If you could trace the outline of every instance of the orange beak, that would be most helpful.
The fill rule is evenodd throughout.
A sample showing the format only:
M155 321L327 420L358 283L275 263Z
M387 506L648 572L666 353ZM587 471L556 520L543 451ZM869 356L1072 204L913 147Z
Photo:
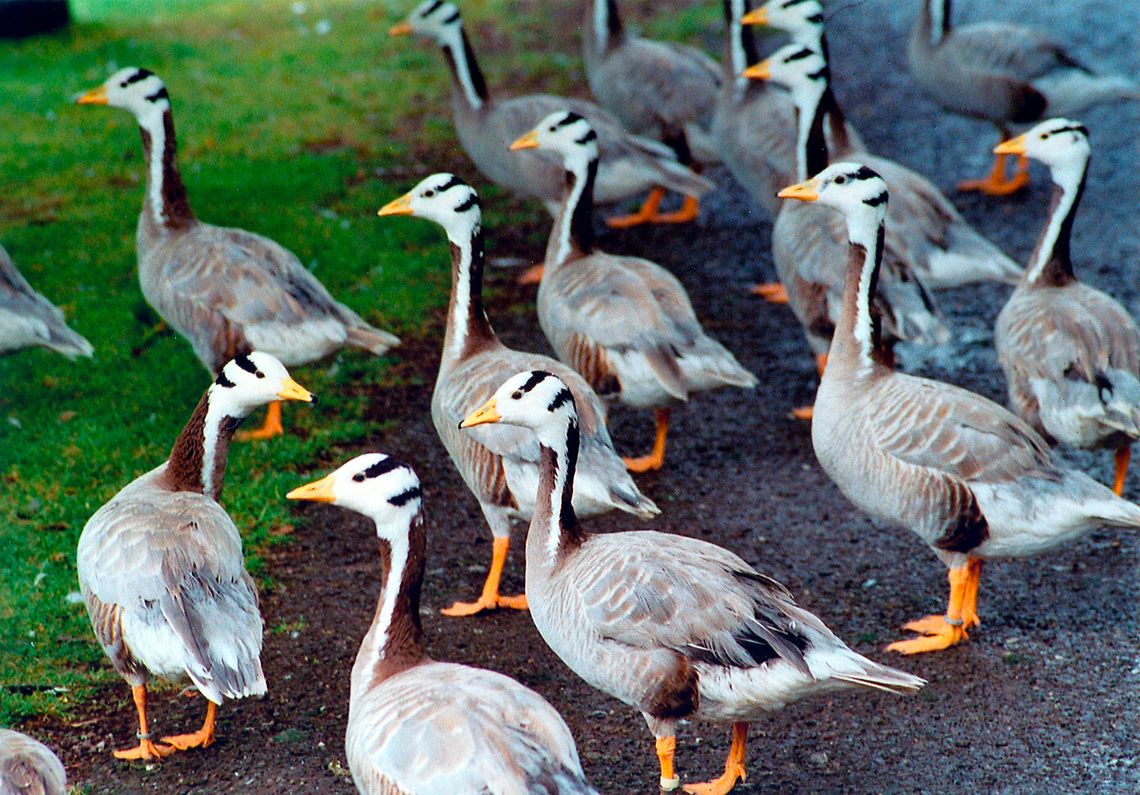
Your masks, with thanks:
M810 202L819 200L818 187L818 178L813 178L805 182L786 187L777 193L777 198L793 199Z
M750 79L759 80L770 80L770 59L766 59L748 67L742 72L742 76Z
M83 94L75 100L76 104L81 105L91 104L100 105L108 105L106 86L100 86L90 90Z
M388 32L388 35L392 37L411 34L413 31L411 24L406 21L397 24L391 27Z
M766 7L760 7L744 15L740 20L741 24L748 25L766 26L768 23L768 13Z
M378 216L405 215L413 215L414 213L410 205L411 197L410 193L399 197L388 203L377 212Z
M1002 142L994 148L993 153L1001 155L1025 155L1026 151L1026 133Z
M493 397L482 406L472 413L460 423L459 428L468 428L479 425L499 422L501 418L497 410L496 399Z
M333 493L333 476L329 475L319 480L297 487L286 494L287 499L329 503L335 502L335 497Z
M508 148L512 151L527 149L539 148L539 144L537 140L537 131L533 130L518 138Z

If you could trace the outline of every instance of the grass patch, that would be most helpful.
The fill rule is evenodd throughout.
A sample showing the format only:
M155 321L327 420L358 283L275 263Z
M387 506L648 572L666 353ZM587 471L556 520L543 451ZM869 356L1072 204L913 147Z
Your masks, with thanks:
M37 714L62 714L99 684L118 680L92 637L84 607L71 596L77 589L74 555L79 532L91 514L131 479L161 462L209 380L187 343L174 335L161 336L138 358L131 355L153 317L138 288L133 239L143 191L142 151L134 119L121 110L72 105L71 98L125 65L145 66L164 78L172 98L182 172L199 218L268 235L295 252L335 295L376 325L407 337L423 332L426 317L446 305L449 258L439 230L429 223L376 219L375 210L435 169L456 169L481 188L495 254L494 229L518 222L521 205L480 180L460 152L449 121L448 78L440 53L420 42L389 40L384 31L416 2L321 1L261 0L71 0L76 22L65 34L0 45L0 96L5 97L4 136L0 141L0 240L31 284L66 311L71 325L95 345L96 358L73 363L42 350L0 358L0 495L0 575L0 726ZM353 351L293 374L322 399L315 407L285 406L286 437L267 444L234 445L222 500L244 535L248 567L266 586L272 583L261 553L290 538L291 511L282 494L312 476L322 461L358 447L381 424L363 420L367 389L383 389L395 352L381 360ZM548 91L585 91L573 29L524 56L521 43L533 36L509 0L464 2L464 13L492 89L541 82ZM660 29L697 31L710 17L705 12L683 15ZM544 214L530 205L520 211L532 227ZM367 386L349 397L341 387L349 382Z

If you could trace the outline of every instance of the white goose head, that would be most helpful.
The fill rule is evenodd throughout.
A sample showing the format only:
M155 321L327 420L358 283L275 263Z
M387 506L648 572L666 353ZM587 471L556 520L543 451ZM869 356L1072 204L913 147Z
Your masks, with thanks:
M532 429L542 445L557 449L566 445L568 427L577 425L578 413L572 393L562 380L547 371L536 370L517 374L506 381L487 402L460 423L460 429L488 423L502 423L516 425Z
M810 40L817 41L823 30L825 21L823 5L817 0L771 0L742 17L742 23L770 27L787 32L799 41Z
M768 80L784 86L790 91L798 106L803 107L816 100L826 88L830 77L829 68L825 58L817 49L800 44L796 43L783 46L777 50L768 58L746 69L743 74L751 79Z
M546 117L533 129L519 138L510 145L510 150L537 149L550 151L559 154L568 170L575 170L598 158L599 151L596 132L585 118L575 112L567 110L554 112Z
M778 193L779 197L815 202L836 209L849 219L849 226L870 225L873 232L886 215L888 197L887 184L876 172L861 163L841 162L830 166L808 181L785 188Z
M441 45L457 43L461 39L462 21L461 14L457 6L452 3L439 0L427 0L418 6L401 22L389 29L389 36L407 35L412 33L432 40Z
M148 70L135 67L128 67L118 71L106 80L102 85L87 92L76 99L76 104L89 104L106 105L130 111L142 125L153 120L160 120L165 112L170 109L170 102L168 93L164 83L159 77Z
M330 503L359 513L373 520L379 537L391 543L406 539L409 528L420 512L422 505L422 493L419 479L410 467L383 453L368 453L352 459L324 478L293 489L286 495L288 499Z
M409 192L389 203L379 210L378 216L407 215L428 219L442 226L452 241L467 241L481 224L481 207L476 191L462 180L451 173L436 173L424 179Z
M296 400L315 403L315 398L309 391L293 380L282 363L272 355L261 351L256 351L246 355L239 355L224 366L209 391L210 408L216 407L226 416L243 418L259 407L278 400Z
M997 154L1011 154L1028 156L1049 166L1055 176L1056 181L1061 182L1058 177L1074 176L1078 179L1082 176L1091 152L1087 128L1078 122L1063 118L1053 118L1040 123L1023 134L1000 144L993 150Z

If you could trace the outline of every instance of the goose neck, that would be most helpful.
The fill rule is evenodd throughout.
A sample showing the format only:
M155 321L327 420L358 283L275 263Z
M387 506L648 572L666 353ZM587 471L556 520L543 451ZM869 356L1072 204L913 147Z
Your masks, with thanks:
M565 176L566 180L562 207L553 229L546 253L546 263L548 267L557 267L577 255L586 255L594 250L593 215L593 196L598 166L598 157L596 153L592 155L575 155L567 159Z
M484 235L480 225L476 222L469 234L452 236L449 231L449 240L452 263L452 283L448 319L444 343L444 359L453 362L463 359L497 339L486 315L482 297L482 286L485 262Z
M741 24L741 18L752 9L750 0L724 0L724 5L727 36L726 44L725 67L726 84L731 85L740 90L757 83L741 75L746 68L760 60L759 52L752 27Z
M624 37L624 28L615 0L593 0L588 5L590 35L588 39L596 54L603 54L621 43Z
M797 181L803 182L827 167L830 156L823 125L825 113L823 100L829 90L828 81L814 81L808 86L802 86L793 92L793 97L796 107L797 131L796 163Z
M1024 277L1025 281L1030 284L1040 283L1055 286L1062 286L1075 280L1070 254L1071 233L1077 209L1085 187L1088 157L1064 166L1054 166L1051 171L1054 182L1051 205L1046 223L1039 238Z
M397 533L379 540L381 581L382 586L372 624L361 645L353 671L353 680L366 677L366 681L382 680L423 660L425 656L424 635L419 614L422 583L425 565L426 535L423 514L419 513L412 520L406 533Z
M529 570L533 562L536 568L548 569L554 566L561 557L582 543L586 537L579 525L572 505L574 480L580 440L579 426L576 419L570 419L564 427L550 438L540 437L539 483L535 510L529 530L527 544L527 565Z
M479 67L465 29L461 25L449 28L445 38L442 42L442 47L452 75L454 88L470 108L478 110L490 99L484 77Z
M189 491L201 493L217 501L220 496L232 437L245 415L235 416L235 412L226 409L216 395L217 386L211 386L200 400L191 417L176 440L169 456L166 472L167 486L175 491Z
M177 165L175 133L171 109L167 109L161 113L154 113L139 119L140 129L146 163L146 191L144 201L144 217L159 227L172 230L186 227L195 220L189 205L186 190Z
M890 355L883 345L881 331L881 320L873 305L883 255L885 231L886 197L884 193L879 203L862 208L847 219L849 245L843 301L840 316L832 339L825 379L833 364L840 368L849 368L857 378L868 378L877 368L889 367Z
M916 40L929 49L937 48L943 41L950 31L951 0L923 0L916 23Z

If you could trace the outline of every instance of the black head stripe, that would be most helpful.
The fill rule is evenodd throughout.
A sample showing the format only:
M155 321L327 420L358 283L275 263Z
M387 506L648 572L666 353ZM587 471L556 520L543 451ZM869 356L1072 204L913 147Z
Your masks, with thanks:
M450 178L445 183L434 189L436 191L441 193L459 185L465 185L464 181L455 175L450 175Z
M460 20L461 15L459 10L457 7L454 12L449 16L443 20L442 19L442 24L451 24Z
M138 69L133 75L126 79L125 83L128 85L144 80L153 75L153 72L146 69Z
M597 134L593 129L589 129L581 138L575 140L578 145L585 145L588 143L597 139Z
M582 116L572 111L566 111L564 118L555 127L564 127L577 122L583 120Z
M533 371L527 381L522 386L519 391L524 393L528 393L536 387L540 383L552 374L545 371Z
M880 177L877 173L865 165L861 165L857 170L850 175L852 179L861 180L866 180Z
M1088 130L1083 124L1074 124L1058 128L1050 132L1053 134L1058 134L1066 132L1078 132L1088 138Z
M157 102L158 100L165 99L169 100L169 94L167 88L164 86L154 93L146 97L147 101L152 102Z
M462 213L466 212L472 208L479 206L479 201L477 195L472 191L465 200L455 207L455 212Z
M375 478L400 468L408 468L392 457L389 456L365 469L363 474L368 478Z
M885 204L888 200L888 195L885 191L872 198L864 199L864 203L873 207Z
M411 501L421 497L421 488L418 486L414 486L388 499L388 502L394 506L400 507Z
M814 73L808 73L807 77L812 80L829 79L829 69L826 65Z
M426 17L438 10L443 4L443 0L435 0L419 14L422 17Z
M548 412L553 412L566 403L572 400L572 394L568 388L562 388L555 396L547 408Z
M815 54L813 50L805 47L785 57L784 60L786 63L790 63L807 58Z
M816 24L823 24L825 20L823 14L818 13L807 17L807 21Z
M786 9L796 7L794 6L800 5L806 2L810 2L813 0L787 0L782 7Z
M224 388L232 388L235 386L234 382L230 381L223 370L218 375L215 380L215 384Z
M232 360L243 370L251 374L257 374L258 368L246 354L240 354Z

